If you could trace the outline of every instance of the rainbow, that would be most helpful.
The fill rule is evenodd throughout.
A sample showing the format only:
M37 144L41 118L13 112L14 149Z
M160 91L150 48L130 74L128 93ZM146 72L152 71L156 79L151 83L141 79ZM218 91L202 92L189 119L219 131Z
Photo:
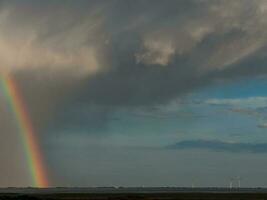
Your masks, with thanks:
M49 184L41 153L35 131L28 113L26 104L25 104L17 86L15 79L10 75L6 76L1 76L1 83L3 90L3 92L6 98L10 108L12 111L17 122L17 126L21 137L23 142L23 146L27 159L27 163L29 167L32 180L34 187L38 187L42 188L50 186Z

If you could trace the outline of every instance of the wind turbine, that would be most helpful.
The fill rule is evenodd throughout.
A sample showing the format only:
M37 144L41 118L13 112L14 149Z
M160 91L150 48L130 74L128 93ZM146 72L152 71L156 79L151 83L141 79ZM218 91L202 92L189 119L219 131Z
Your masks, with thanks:
M193 179L191 184L191 188L194 189L195 187L195 179Z
M231 178L229 184L229 188L232 189L233 187L233 178Z
M241 188L241 179L239 175L237 178L238 184L238 188Z

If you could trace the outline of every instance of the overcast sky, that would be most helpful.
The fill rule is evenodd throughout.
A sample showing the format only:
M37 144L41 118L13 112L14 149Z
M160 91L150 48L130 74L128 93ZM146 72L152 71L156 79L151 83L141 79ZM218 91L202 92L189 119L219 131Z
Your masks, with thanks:
M266 174L267 126L267 0L237 0L233 1L221 0L84 0L0 0L0 76L8 75L15 77L29 110L33 125L37 132L52 186L190 186L193 181L196 186L227 186L231 177L242 176L242 186L267 186ZM0 186L26 186L31 185L22 145L16 129L16 122L5 100L2 87L0 89Z

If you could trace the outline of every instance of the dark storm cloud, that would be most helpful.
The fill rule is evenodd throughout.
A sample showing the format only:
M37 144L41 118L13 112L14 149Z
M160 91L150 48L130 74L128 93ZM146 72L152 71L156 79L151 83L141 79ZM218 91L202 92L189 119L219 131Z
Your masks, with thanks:
M175 144L167 147L169 149L175 149L179 150L184 149L203 149L215 151L224 152L234 152L239 153L237 152L242 152L249 153L247 152L254 153L267 153L267 143L236 143L219 141L210 140L212 141L206 140L190 140L186 141L182 141Z
M218 79L233 79L243 76L248 75L250 71L255 75L266 74L264 51L267 39L265 33L266 21L261 19L266 13L266 1L249 1L245 3L241 1L230 2L214 1L169 1L165 4L160 1L153 1L152 5L150 1L116 1L107 14L109 18L105 20L105 27L108 33L107 48L107 57L110 68L104 73L97 74L88 80L86 88L82 92L80 100L95 104L117 106L135 106L165 103L170 100L200 87L210 84ZM263 63L258 66L258 62Z
M71 109L63 114L71 116L73 108L79 110L78 104L86 104L90 107L94 105L114 108L144 106L151 106L168 102L201 87L211 84L218 79L233 79L251 74L256 75L265 75L267 71L266 63L267 23L265 19L267 15L266 1L262 0L246 1L211 1L207 0L197 1L134 1L127 0L99 1L87 1L83 0L71 1L13 0L9 1L1 1L0 14L0 70L2 74L12 73L16 76L37 126L58 113L63 106Z

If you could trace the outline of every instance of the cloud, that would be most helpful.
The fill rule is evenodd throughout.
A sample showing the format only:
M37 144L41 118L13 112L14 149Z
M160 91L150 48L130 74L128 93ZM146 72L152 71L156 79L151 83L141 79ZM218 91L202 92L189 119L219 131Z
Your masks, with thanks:
M265 122L260 124L257 126L260 128L266 129L267 127L267 122Z
M246 116L250 116L254 118L260 122L257 126L259 128L267 128L266 123L262 123L263 119L265 122L267 115L266 109L267 107L267 98L265 97L259 97L255 96L257 97L239 98L232 98L224 99L226 98L217 99L219 98L209 99L205 100L204 103L210 105L215 106L213 105L220 106L226 106L227 111L234 113L235 113Z
M235 108L231 108L230 110L229 108L230 112L232 112L241 114L248 115L257 117L261 117L261 113L257 112L256 110L250 109Z
M214 83L217 79L234 80L242 76L253 74L255 76L267 74L266 64L267 24L265 18L267 14L266 1L257 0L253 1L232 1L226 2L205 0L201 1L189 0L163 2L158 0L153 1L112 1L108 2L79 0L75 1L56 1L27 0L23 1L13 0L2 0L0 14L0 74L11 73L16 77L33 117L37 124L47 120L54 120L55 113L61 112L62 107L70 115L75 108L79 110L79 104L117 108L151 106L167 103L197 89Z
M225 99L221 98L219 99L213 98L215 99L209 99L205 101L206 104L215 105L221 105L232 106L236 108L239 107L239 108L243 108L258 109L267 107L267 97L259 97L255 96L257 97L239 98L231 98ZM236 109L232 111L239 112L244 112L249 110L240 109L236 110ZM246 113L248 113L247 111ZM251 112L250 113L251 115Z
M119 1L116 11L112 10L111 19L117 18L116 12L125 14L124 18L117 21L117 25L110 25L109 31L114 32L109 40L109 46L112 50L109 54L111 68L104 74L98 74L88 81L88 93L84 93L84 101L90 101L96 104L130 106L166 103L171 100L201 87L213 84L217 79L232 80L244 75L244 71L253 71L254 75L266 74L266 67L258 71L255 63L261 59L257 56L265 51L266 44L265 31L266 22L258 19L266 15L265 11L261 11L261 6L265 5L265 1L248 1L246 5L242 1L224 3L208 1L171 1L168 5L158 1L154 1L152 6L149 1L132 3ZM165 16L169 20L163 20ZM112 23L107 19L108 24ZM265 63L264 59L260 62Z
M0 14L0 79L8 74L13 76L21 93L32 120L34 126L38 131L45 127L48 122L54 120L55 113L59 112L62 108L80 88L84 80L98 72L104 68L104 62L101 55L102 47L105 46L103 38L104 34L101 27L103 20L103 16L98 16L103 9L105 5L97 5L94 1L86 3L87 10L83 10L82 0L77 5L70 2L64 2L64 6L59 2L47 1L47 2L26 0L22 2L14 0L11 1L1 1ZM5 107L9 105L4 100L4 96L1 95L2 100L1 105ZM10 128L6 127L3 131L10 132ZM12 127L12 119L8 125ZM6 117L1 112L1 117Z
M222 70L227 68L265 46L266 42L266 37L257 37L256 35L260 36L263 30L262 28L267 26L265 21L260 18L267 15L263 7L267 3L263 1L246 1L247 5L243 1L239 1L223 3L220 1L215 2L211 1L203 1L199 2L191 1L188 4L184 3L185 7L191 5L194 9L190 10L186 13L182 12L175 15L171 12L168 14L173 17L172 20L165 24L160 20L158 20L158 26L154 26L152 30L146 32L142 38L145 51L143 58L144 63L150 63L155 60L153 55L157 54L159 58L165 58L161 64L166 65L170 63L172 57L188 56L194 58L199 68L206 71ZM186 19L182 23L179 18ZM159 26L165 26L163 29ZM174 7L177 5L169 5ZM204 43L204 50L202 48ZM208 49L206 44L209 45Z
M202 149L214 151L225 152L246 153L267 153L267 143L245 143L227 142L215 140L185 140L187 141L183 141L176 143L177 144L167 146L168 149L175 149L179 150L186 149Z
M39 1L35 2L27 1L23 3L16 1L3 1L0 13L0 72L5 74L23 70L44 70L47 72L62 74L66 73L76 75L86 75L98 71L100 66L98 54L101 44L100 38L102 18L96 16L100 9L95 7L90 9L90 13L86 18L81 20L77 24L78 16L74 8L72 13L67 11L69 6L58 7L57 4L50 3L44 4Z
M84 93L85 102L92 98L93 103L106 104L138 104L163 103L192 90L207 84L212 84L213 80L222 75L227 80L229 75L223 75L225 69L230 71L236 68L238 64L266 46L266 21L262 20L267 14L265 1L239 1L223 3L219 1L171 1L167 4L160 1L138 1L134 2L126 1L103 2L78 0L64 3L49 1L44 2L27 0L23 3L15 0L11 1L2 1L0 16L0 41L1 65L0 70L4 73L25 70L44 71L51 74L61 76L65 74L73 76L83 76L89 79L87 89ZM106 93L110 90L114 92L106 99ZM229 73L233 76L238 75L241 71ZM119 94L124 93L124 98ZM141 88L145 84L147 88Z
M171 61L172 58L175 54L175 49L172 45L172 42L170 41L157 41L151 40L153 41L145 40L143 46L144 44L144 52L142 53L137 53L136 58L137 63L143 62L144 63L150 65L159 65L164 66L168 65Z

